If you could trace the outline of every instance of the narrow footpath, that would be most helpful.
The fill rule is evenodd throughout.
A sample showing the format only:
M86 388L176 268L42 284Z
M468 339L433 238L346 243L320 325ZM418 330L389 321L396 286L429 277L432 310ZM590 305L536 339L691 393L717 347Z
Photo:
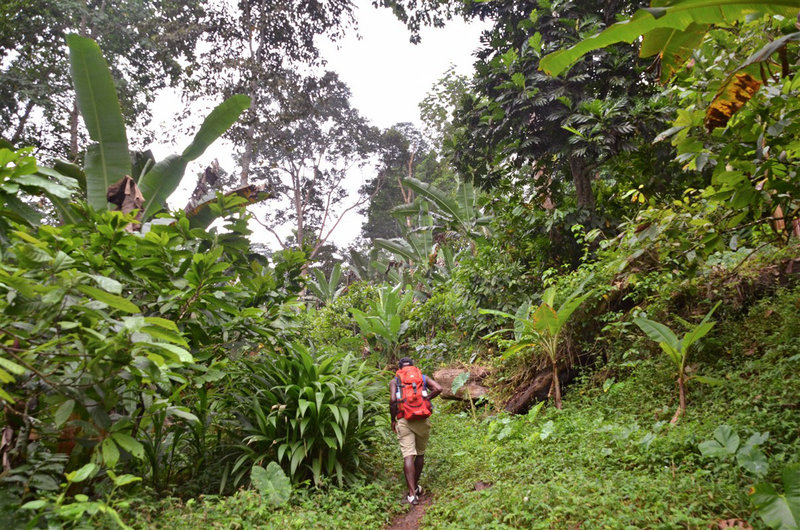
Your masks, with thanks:
M415 530L419 528L420 521L424 515L427 508L431 503L430 495L426 494L420 497L420 501L418 505L409 505L409 510L404 514L397 515L390 525L386 527L386 530Z

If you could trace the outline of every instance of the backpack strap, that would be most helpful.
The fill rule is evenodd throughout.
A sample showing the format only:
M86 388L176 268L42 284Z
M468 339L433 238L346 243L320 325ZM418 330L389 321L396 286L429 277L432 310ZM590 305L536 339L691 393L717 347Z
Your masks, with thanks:
M400 376L399 375L395 377L396 383L395 391L396 395L391 397L396 398L398 393L401 398L395 401L397 409L396 419L400 419L404 418L404 409L403 404L405 401L404 397L403 386Z
M423 389L426 390L427 390L427 382L426 377L423 373L422 377L423 381Z

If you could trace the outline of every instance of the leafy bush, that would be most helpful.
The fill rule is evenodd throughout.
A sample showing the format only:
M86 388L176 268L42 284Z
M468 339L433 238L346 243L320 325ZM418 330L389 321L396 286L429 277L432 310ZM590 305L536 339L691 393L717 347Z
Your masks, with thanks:
M401 341L406 334L410 323L408 318L409 309L413 301L413 293L410 289L403 292L401 284L392 287L385 285L378 290L378 299L369 303L369 307L366 312L352 307L350 311L358 324L361 332L370 341L373 350L379 353L379 360L385 363L393 364L400 357Z
M352 355L322 353L314 357L303 345L295 344L286 351L256 359L243 359L234 378L238 389L235 412L241 423L241 455L233 466L234 480L237 484L253 464L275 461L281 464L295 484L311 478L316 485L321 485L326 476L334 476L339 484L352 481L360 475L362 457L377 433L378 422L384 409L381 398L385 388L381 376L364 362L358 363Z
M345 292L330 303L316 311L309 310L304 321L303 336L307 338L308 344L325 345L334 345L346 351L360 355L364 342L361 337L356 337L358 330L358 325L350 313L351 308L362 310L367 310L370 303L377 299L377 287L367 282L355 282L349 286Z
M451 280L436 287L430 297L421 304L413 306L410 315L409 337L413 337L410 346L413 351L412 356L423 366L433 369L436 365L449 363L464 359L473 362L484 348L479 342L470 338L469 327L463 324L471 317L478 318L478 311L453 290L453 282Z
M6 444L2 453L11 468L3 477L6 501L20 504L58 489L60 477L90 462L100 466L91 488L107 482L111 469L133 472L158 490L202 476L213 453L221 447L218 395L225 382L227 358L252 349L254 344L278 345L292 335L293 302L301 286L299 275L303 262L303 254L287 253L276 256L272 267L266 259L250 252L246 216L228 212L226 235L190 228L187 219L179 214L175 224L154 226L144 235L130 233L126 228L134 217L116 212L96 212L77 206L83 223L58 226L19 227L8 232L9 244L0 251L0 394L5 403L2 417ZM69 493L80 493L85 484L76 484Z

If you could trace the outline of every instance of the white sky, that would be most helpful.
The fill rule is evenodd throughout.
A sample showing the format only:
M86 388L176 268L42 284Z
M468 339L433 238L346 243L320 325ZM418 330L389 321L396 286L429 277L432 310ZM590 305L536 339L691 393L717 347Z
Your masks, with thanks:
M418 105L451 64L455 66L457 72L468 75L472 72L473 54L479 43L479 35L484 26L480 24L467 24L459 20L452 20L444 29L425 28L422 33L422 42L416 46L410 43L408 30L387 8L374 9L368 0L356 0L360 39L353 33L335 45L320 42L323 55L328 62L327 69L337 72L342 80L350 87L352 94L351 102L367 119L380 128L387 128L399 122L411 122L421 126ZM230 155L231 145L219 140L200 158L188 165L186 177L196 175L215 159L229 172L237 171ZM179 103L174 95L165 93L156 100L156 129L173 127ZM338 246L346 246L359 235L363 218L351 211L341 222L331 238ZM185 178L183 183L169 199L170 207L183 208L196 183L196 178ZM157 145L152 148L157 161L170 153L179 152L189 143L188 137L178 139L176 145ZM276 251L279 247L272 236L258 224L252 222L253 240L266 243ZM354 171L348 186L354 194L363 182L373 176L369 168ZM262 207L270 208L269 199Z

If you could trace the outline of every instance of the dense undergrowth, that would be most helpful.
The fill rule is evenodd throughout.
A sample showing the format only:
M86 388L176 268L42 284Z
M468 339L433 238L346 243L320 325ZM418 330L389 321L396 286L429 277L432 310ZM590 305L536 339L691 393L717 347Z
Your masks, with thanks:
M441 416L428 477L438 497L426 514L426 524L435 528L651 528L706 527L716 520L738 518L760 528L764 524L756 517L747 492L755 480L732 461L703 456L698 444L714 438L714 431L723 424L735 429L743 441L756 432L770 433L764 447L769 463L768 478L777 483L783 467L800 459L800 439L798 435L800 391L800 334L796 325L800 290L794 288L754 306L745 317L725 321L715 338L716 349L697 361L704 371L725 381L718 386L693 385L688 412L674 427L669 424L675 404L674 385L666 359L642 355L618 368L612 384L604 385L597 376L588 377L571 388L562 411L548 407L532 420L527 417L489 417L472 426L470 417ZM478 480L493 484L492 488L474 491Z
M642 341L610 344L626 351L607 352L614 360L598 371L587 370L567 391L562 411L546 405L519 417L497 412L489 404L474 415L450 403L436 414L423 483L434 499L421 523L424 528L704 528L722 519L739 519L759 528L764 526L751 505L749 489L757 479L732 460L704 456L698 447L722 425L730 426L743 441L755 433L769 433L762 445L769 466L764 480L777 482L784 467L800 460L800 329L795 325L800 315L800 287L782 289L739 312L729 312L692 366L724 382L714 386L696 384L689 387L689 409L676 425L668 424L676 405L674 382L668 361ZM256 493L245 490L223 500L214 496L186 502L168 498L155 505L145 504L135 511L136 526L145 527L152 522L171 527L260 528L374 528L386 524L392 516L403 511L400 460L393 440L386 436L369 459L370 481L348 489L297 490L287 506L267 508Z
M399 357L410 355L429 376L439 367L467 368L490 389L477 403L438 405L424 482L433 499L422 524L432 528L704 528L726 519L758 527L798 528L800 517L800 421L799 252L800 220L800 52L796 2L672 1L617 25L637 7L630 2L525 0L485 2L451 0L418 9L456 11L490 21L471 82L442 81L423 109L438 115L435 146L405 123L375 138L376 176L360 190L369 217L348 261L335 254L322 227L345 193L326 188L327 169L349 158L341 149L308 170L312 218L301 220L301 209L271 212L268 219L299 222L283 251L267 252L255 242L247 206L270 196L254 185L212 194L205 176L186 210L160 213L190 163L260 99L235 94L210 113L185 151L156 164L151 155L129 151L115 75L97 43L86 37L66 36L78 109L94 144L68 156L76 164L30 156L33 148L0 143L0 527L377 528L404 511L399 453L389 429L386 386ZM307 89L300 113L275 88L274 109L292 132L304 129L295 120L329 112L326 96ZM639 60L636 46L620 43L581 58L573 55L598 31L658 54L661 71ZM577 61L562 77L546 76L559 49ZM396 13L418 25L417 1L391 0ZM682 14L703 17L674 38L671 21ZM338 129L325 126L312 136L326 145L341 140ZM283 125L266 134L262 147L278 143ZM249 143L241 152L264 157ZM248 182L249 154L240 181Z

